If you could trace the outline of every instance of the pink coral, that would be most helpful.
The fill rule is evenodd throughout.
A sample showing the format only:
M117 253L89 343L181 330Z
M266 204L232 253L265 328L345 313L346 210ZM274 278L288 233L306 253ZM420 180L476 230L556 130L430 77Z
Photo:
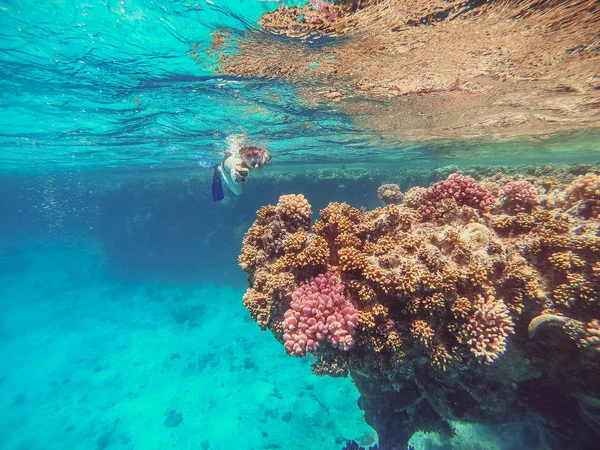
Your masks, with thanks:
M333 3L328 2L324 0L311 0L310 4L321 14L329 21L333 21L339 17L339 13L334 7Z
M508 335L514 333L514 324L509 311L507 307L503 301L490 296L486 301L483 296L479 296L474 302L475 311L466 325L466 329L469 334L468 344L472 353L475 355L479 362L489 364L495 361L506 349L506 342Z
M326 338L337 348L344 350L348 350L353 347L354 341L353 337L358 320L358 311L344 296L342 281L332 272L327 272L302 283L293 293L290 308L284 313L284 345L288 354L300 357L305 356L306 351L312 351L318 348L321 342Z
M521 181L512 181L505 184L500 191L500 194L503 199L503 206L508 213L513 214L525 212L530 212L533 207L538 205L539 201L537 196L537 192L534 186L528 182L523 180Z
M480 185L472 178L456 173L452 173L446 180L438 182L433 185L425 191L422 198L421 205L418 210L422 220L426 220L430 219L436 210L437 204L442 200L450 198L454 198L458 206L468 206L477 209L482 212L487 212L491 210L496 201L495 197L484 187Z

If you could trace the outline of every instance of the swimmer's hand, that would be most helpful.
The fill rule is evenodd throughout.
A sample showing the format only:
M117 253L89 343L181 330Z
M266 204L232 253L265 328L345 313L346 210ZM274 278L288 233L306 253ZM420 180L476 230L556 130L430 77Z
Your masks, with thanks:
M249 174L249 169L242 164L238 164L233 168L232 173L232 179L236 182L245 182L246 179Z

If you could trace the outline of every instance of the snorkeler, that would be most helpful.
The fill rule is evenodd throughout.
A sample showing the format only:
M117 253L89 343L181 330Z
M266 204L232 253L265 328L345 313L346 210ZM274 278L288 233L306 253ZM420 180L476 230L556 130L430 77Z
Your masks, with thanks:
M225 156L220 164L214 166L212 189L213 197L213 201L219 201L224 198L222 186L223 181L234 195L239 195L242 193L242 186L249 174L251 169L260 169L271 160L271 156L262 148L251 146L240 146L239 139L232 138L229 143L229 149Z

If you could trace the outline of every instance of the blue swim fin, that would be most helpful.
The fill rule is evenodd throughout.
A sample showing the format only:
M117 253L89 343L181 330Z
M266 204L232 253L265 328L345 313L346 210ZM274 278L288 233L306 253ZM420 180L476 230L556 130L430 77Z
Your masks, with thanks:
M221 178L218 168L219 166L215 164L213 167L213 174L212 189L213 201L221 201L224 197Z

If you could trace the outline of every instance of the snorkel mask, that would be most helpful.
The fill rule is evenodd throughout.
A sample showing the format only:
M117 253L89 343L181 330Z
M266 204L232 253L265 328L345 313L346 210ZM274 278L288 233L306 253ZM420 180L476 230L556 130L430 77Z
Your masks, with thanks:
M257 147L249 146L251 147L244 147L240 149L240 156L243 160L244 164L250 168L260 168L265 165L271 160L271 156L266 153L265 149Z

